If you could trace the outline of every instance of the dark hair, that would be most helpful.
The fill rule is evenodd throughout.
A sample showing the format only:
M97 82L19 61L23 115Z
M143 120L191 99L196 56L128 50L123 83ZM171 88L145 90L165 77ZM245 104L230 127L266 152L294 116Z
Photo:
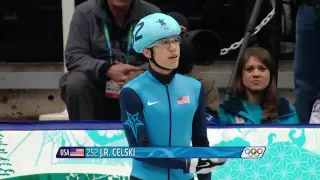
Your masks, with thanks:
M270 72L270 80L268 85L266 89L263 91L261 99L260 105L263 110L263 120L272 120L276 119L278 115L277 108L278 100L277 102L278 96L277 98L276 75L276 71L277 71L275 62L268 51L260 47L255 46L247 49L246 50L241 60L240 61L236 71L236 77L234 82L233 83L234 94L237 98L246 99L247 99L247 96L245 88L242 79L243 73L245 66L250 58L251 57L255 57L263 64L267 67Z

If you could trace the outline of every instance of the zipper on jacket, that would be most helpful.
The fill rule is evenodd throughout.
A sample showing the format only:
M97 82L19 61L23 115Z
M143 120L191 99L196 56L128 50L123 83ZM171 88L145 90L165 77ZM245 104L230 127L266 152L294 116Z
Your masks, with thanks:
M169 124L170 122L169 129L169 148L171 145L171 137L172 121L171 107L170 96L168 86L169 85L166 85L167 97L168 97L169 111L169 122L170 120ZM170 180L170 169L168 169L168 180Z

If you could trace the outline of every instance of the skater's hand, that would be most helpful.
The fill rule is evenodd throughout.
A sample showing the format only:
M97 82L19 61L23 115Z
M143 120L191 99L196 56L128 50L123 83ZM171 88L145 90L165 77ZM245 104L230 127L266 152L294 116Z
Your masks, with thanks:
M226 159L214 158L209 159L201 158L194 158L190 160L190 165L189 172L187 173L205 174L207 174L213 171L213 169L214 169L222 165L226 162Z
M141 71L141 69L137 67L127 64L120 63L119 61L115 61L115 64L110 67L106 72L106 76L107 76L116 83L120 86L123 86L128 78L128 76L131 72L136 71Z

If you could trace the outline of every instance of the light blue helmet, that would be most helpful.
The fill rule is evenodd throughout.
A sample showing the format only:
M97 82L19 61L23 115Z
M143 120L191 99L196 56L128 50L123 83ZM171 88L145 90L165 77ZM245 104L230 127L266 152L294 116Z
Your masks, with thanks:
M141 53L142 53L142 50L157 41L170 36L176 36L180 35L181 31L180 25L179 25L177 21L170 16L167 15L162 13L156 13L149 15L141 19L135 27L134 31L133 32L133 47L136 52Z

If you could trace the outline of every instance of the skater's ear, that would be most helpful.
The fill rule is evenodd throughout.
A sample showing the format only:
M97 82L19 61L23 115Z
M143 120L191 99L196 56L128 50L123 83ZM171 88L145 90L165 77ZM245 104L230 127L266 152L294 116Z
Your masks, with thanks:
M148 59L150 59L152 57L150 49L143 49L142 53L143 53L144 56Z

